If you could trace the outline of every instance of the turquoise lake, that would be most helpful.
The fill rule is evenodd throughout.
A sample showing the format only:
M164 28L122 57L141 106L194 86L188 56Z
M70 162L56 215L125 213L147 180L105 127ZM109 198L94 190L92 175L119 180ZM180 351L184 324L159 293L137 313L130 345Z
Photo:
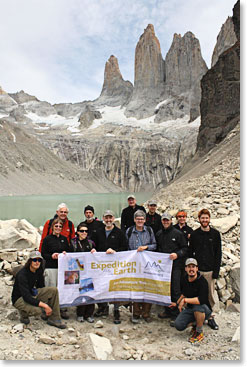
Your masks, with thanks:
M65 195L43 195L37 196L33 195L27 196L0 197L0 220L15 219L25 219L37 227L43 225L47 219L49 219L53 217L59 204L63 202L67 204L69 208L69 219L74 222L75 226L79 224L79 222L85 219L84 214L84 208L87 204L93 206L95 210L95 216L102 220L102 214L106 209L110 209L115 213L116 217L120 217L122 209L128 205L127 201L127 197L130 193L123 192L119 193L108 193ZM151 197L152 193L135 193L137 200L137 204L141 205L142 204Z

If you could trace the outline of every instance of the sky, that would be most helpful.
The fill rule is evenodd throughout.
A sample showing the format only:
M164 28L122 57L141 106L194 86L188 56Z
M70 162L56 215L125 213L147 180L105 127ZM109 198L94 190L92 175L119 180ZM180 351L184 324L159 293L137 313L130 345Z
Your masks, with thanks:
M154 24L155 33L160 42L162 55L164 59L171 45L174 33L183 35L189 30L199 39L203 58L210 68L212 54L218 34L227 17L232 15L232 9L237 0L94 0L0 0L0 85L7 93L12 93L22 90L29 94L34 95L39 99L52 103L79 102L86 100L93 100L99 96L103 85L105 63L112 54L117 57L123 78L134 83L134 69L135 47L144 30L149 23Z

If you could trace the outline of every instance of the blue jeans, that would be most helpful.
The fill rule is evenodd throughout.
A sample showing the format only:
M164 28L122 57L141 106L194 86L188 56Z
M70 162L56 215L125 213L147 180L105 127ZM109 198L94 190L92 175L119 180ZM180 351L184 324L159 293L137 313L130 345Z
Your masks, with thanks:
M186 307L177 317L174 325L177 330L181 331L186 329L188 325L189 324L195 321L194 311L195 312L200 312L205 314L205 320L207 320L210 316L212 312L206 304L202 304L204 305L192 305L192 307Z

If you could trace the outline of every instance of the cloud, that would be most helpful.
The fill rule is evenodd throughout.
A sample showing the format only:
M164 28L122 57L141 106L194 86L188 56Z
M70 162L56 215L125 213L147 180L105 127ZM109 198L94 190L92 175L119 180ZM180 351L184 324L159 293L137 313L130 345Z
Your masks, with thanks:
M170 0L105 0L9 0L0 2L1 21L0 26L0 47L1 51L0 66L0 85L8 92L15 92L22 89L42 100L46 100L52 103L59 102L76 102L88 99L94 99L99 96L103 83L104 66L111 54L115 55L118 59L123 78L134 82L134 60L135 48L140 36L149 23L153 24L161 46L163 58L170 47L174 32L183 34L187 31L191 30L200 41L203 56L209 66L218 33L227 16L231 15L235 0Z

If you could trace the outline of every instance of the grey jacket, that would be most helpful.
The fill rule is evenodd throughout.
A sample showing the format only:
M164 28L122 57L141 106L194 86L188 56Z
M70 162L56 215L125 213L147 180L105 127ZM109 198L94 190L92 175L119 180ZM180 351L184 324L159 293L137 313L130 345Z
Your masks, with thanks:
M128 233L130 231L131 227L127 229L126 234L126 236L128 244L128 249L131 250L135 250L140 246L148 246L147 250L151 251L155 251L156 249L156 242L155 237L153 231L151 227L148 230L145 224L143 230L140 234L140 232L136 230L136 227L134 227L130 236L129 238ZM150 236L149 230L150 230L151 234Z

